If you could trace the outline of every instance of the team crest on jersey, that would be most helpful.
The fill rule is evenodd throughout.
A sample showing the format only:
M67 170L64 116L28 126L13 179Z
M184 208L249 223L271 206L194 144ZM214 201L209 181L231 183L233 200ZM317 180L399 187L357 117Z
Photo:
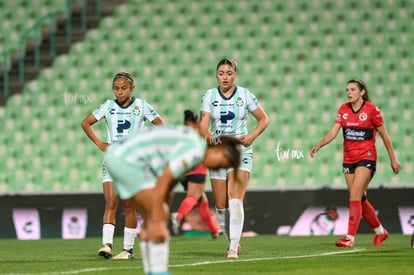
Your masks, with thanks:
M364 112L359 115L359 119L362 121L365 121L367 118L368 117L366 113Z
M185 169L189 168L188 167L188 162L186 160L182 160L182 164Z
M236 101L236 105L239 107L243 106L244 103L242 98L240 97L238 97Z
M138 106L135 106L133 112L133 114L137 116L141 114L141 110L140 109Z

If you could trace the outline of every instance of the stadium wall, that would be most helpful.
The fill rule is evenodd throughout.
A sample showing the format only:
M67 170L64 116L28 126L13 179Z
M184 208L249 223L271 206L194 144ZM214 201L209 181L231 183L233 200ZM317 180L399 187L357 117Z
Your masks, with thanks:
M78 220L85 219L83 237L96 237L101 236L101 229L104 203L102 194L97 193L91 194L74 194L4 195L0 197L0 206L2 210L0 216L2 223L0 230L0 238L17 238L18 227L24 227L27 240L37 238L29 235L33 233L33 228L36 224L31 217L24 217L23 225L16 223L16 210L24 210L23 213L30 213L24 211L35 210L39 225L39 238L63 238L64 227L73 226L73 223L63 225L65 210L85 210L85 215ZM314 217L305 217L308 212L323 210L327 206L333 206L343 210L339 217L346 222L348 194L346 190L320 189L322 190L251 190L247 193L245 201L245 231L260 234L288 234L299 229L303 231L305 236L309 226L306 221L312 220ZM382 222L389 232L411 234L414 228L414 188L400 188L396 189L381 188L370 190L368 197L377 210ZM176 192L170 209L174 212L185 195L183 192ZM362 221L359 232L371 232L370 228ZM123 225L122 209L118 210L118 223ZM120 237L123 232L122 226L117 226L115 234ZM346 230L346 223L342 222L338 232ZM208 196L212 205L212 193L208 192Z

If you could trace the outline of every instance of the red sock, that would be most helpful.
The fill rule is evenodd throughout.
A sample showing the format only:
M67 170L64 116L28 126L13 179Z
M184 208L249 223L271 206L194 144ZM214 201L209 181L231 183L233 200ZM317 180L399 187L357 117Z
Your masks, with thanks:
M207 202L203 202L198 205L198 208L200 216L204 222L208 227L210 231L211 232L215 232L217 229L213 222L212 218L211 217L211 213Z
M380 226L380 222L374 208L367 199L366 199L362 201L362 215L365 220L369 225L373 229L378 227Z
M181 203L177 212L178 214L178 218L180 222L186 214L191 211L196 204L197 204L198 200L196 197L192 196L187 196Z
M348 235L350 235L355 236L358 230L362 213L362 206L361 201L350 201L349 204L349 211L348 230Z

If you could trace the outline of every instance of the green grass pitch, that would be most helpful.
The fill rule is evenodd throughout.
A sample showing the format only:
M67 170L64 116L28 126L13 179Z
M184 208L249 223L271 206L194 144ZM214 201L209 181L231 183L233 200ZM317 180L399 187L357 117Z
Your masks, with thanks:
M216 240L203 236L189 237L173 236L170 241L170 271L173 275L202 274L210 274L214 275L223 274L319 274L414 274L414 249L410 247L410 236L398 234L391 234L381 247L371 247L373 234L358 234L355 248L338 248L333 243L342 236L300 237L261 235L254 237L243 237L241 243L242 249L238 260L228 260L224 258L226 243L223 236ZM13 239L0 239L0 274L42 274L46 275L77 274L143 274L142 264L139 251L138 240L135 246L135 260L107 260L99 258L97 252L101 242L101 238L88 238L83 240L44 239L33 241L21 241ZM120 252L122 245L122 238L116 237L114 243L114 254Z

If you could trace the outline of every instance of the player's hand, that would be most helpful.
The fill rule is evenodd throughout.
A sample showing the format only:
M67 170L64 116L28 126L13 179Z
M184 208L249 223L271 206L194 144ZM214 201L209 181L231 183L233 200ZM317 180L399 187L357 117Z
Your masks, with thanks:
M253 142L255 138L253 135L249 134L242 136L240 136L240 139L243 145L247 147L251 145L252 145Z
M314 157L316 153L320 148L319 146L314 146L310 151L310 156L313 158Z
M401 169L401 166L398 160L393 160L395 161L391 161L391 167L392 169L395 174L398 174Z
M100 150L104 152L105 152L109 145L108 143L104 142L98 142L97 145Z

